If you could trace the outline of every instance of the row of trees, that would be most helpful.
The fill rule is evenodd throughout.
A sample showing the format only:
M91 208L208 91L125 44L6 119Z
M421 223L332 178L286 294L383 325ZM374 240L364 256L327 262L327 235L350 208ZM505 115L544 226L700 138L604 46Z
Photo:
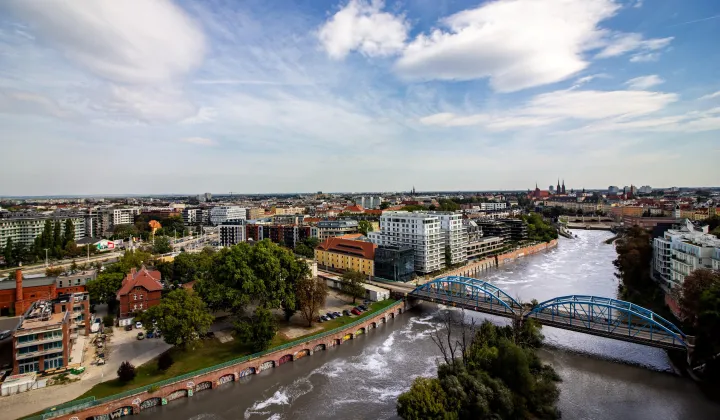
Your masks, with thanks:
M162 227L155 232L155 236L182 237L188 233L181 216L172 216L165 218L159 218L153 215L147 215L139 214L133 224L115 225L111 239L126 239L130 237L138 237L147 241L152 237L151 229L148 223L152 220L158 221Z
M416 378L410 390L400 395L397 404L397 414L405 420L435 419L439 420L464 419L560 419L560 413L555 406L559 396L557 383L561 380L551 366L542 363L534 351L541 346L543 338L537 324L531 320L520 327L498 327L486 321L477 328L474 323L467 323L463 312L460 320L455 319L452 313L448 311L442 328L438 328L431 336L441 353L444 362L439 365L437 378Z
M75 244L75 229L72 220L66 218L64 225L59 219L53 223L50 219L46 219L42 233L34 239L33 245L27 246L19 242L14 242L9 237L4 244L0 244L5 262L5 266L16 266L22 263L32 263L46 258L46 249L48 258L73 258L82 254L86 249L80 248Z

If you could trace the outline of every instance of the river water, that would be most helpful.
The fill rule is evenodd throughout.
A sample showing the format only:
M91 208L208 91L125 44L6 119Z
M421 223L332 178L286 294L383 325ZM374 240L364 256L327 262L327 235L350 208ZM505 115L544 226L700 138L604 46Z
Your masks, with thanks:
M423 303L418 307L359 337L334 348L222 386L215 390L197 393L193 397L174 401L167 405L143 411L139 416L162 420L269 419L398 419L394 407L399 394L407 390L416 376L434 376L439 353L429 336L445 308ZM644 346L545 327L543 331L548 347L541 351L541 357L553 365L562 378L559 406L564 419L695 420L720 419L720 406L706 399L691 381L671 374L672 368L664 351ZM525 301L535 298L540 301L569 294L585 294L609 297L616 297L617 281L613 274L614 247L603 243L611 234L600 231L576 231L578 238L572 240L561 238L558 248L520 259L499 269L477 275ZM479 321L486 318L501 324L505 319L473 314Z

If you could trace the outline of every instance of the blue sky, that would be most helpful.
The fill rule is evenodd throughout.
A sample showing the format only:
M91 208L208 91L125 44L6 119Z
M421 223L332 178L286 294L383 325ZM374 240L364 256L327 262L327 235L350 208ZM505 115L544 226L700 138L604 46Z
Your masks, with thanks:
M409 190L474 190L546 187L562 177L570 187L717 185L720 178L720 47L720 2L713 0L545 0L448 1L437 0L265 1L70 1L7 0L0 7L0 195L136 193L261 192Z

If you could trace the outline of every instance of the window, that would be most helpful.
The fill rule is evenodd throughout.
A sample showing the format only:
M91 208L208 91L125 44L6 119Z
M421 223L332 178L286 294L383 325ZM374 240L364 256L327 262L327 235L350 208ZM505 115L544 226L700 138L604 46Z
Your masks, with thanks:
M143 303L140 303L139 305L139 309L141 309L142 311L143 307Z
M58 287L62 288L63 286L63 281L61 280L59 281L59 285Z
M137 304L134 304L133 306L133 310L137 310Z
M143 295L141 293L139 296L140 301L141 300L143 299Z
M27 335L18 337L18 342L20 343L24 343L32 341L35 341L37 338L37 334L30 334L32 335Z
M135 293L133 296L133 300L137 300L137 296Z

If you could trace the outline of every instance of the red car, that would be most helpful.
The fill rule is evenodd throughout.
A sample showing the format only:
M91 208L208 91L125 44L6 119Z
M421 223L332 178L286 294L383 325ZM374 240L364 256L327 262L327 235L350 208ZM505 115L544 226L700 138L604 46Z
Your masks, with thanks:
M353 308L351 311L352 314L356 315L360 315L362 312L357 308Z

